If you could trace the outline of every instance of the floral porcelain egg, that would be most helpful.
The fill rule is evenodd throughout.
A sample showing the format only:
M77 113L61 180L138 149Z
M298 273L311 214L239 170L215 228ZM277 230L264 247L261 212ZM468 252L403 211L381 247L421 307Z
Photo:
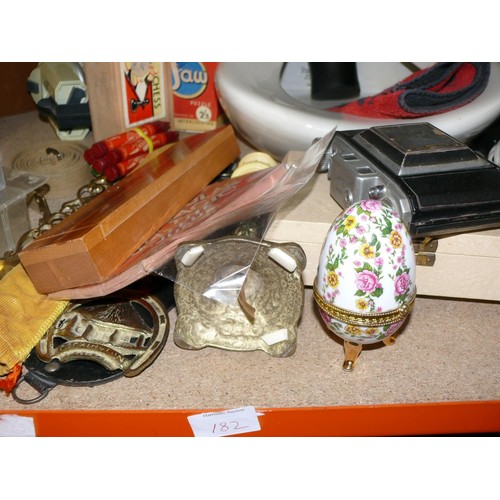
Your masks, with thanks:
M415 256L411 239L407 229L397 213L387 203L377 200L363 200L352 205L340 214L330 228L321 252L314 288L314 296L322 318L329 329L344 340L344 345L358 346L358 355L363 345L383 341L388 344L412 310L416 293L415 276Z

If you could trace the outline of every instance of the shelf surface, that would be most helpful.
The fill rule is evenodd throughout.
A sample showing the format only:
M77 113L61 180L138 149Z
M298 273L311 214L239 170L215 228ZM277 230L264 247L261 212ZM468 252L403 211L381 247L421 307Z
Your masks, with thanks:
M55 433L58 425L62 434L76 432L80 435L97 431L109 435L128 431L127 435L149 435L153 431L160 435L189 435L187 416L209 411L250 406L273 414L268 429L272 434L315 435L334 435L460 433L500 431L500 393L499 344L500 305L496 303L451 300L417 297L415 308L393 346L375 345L365 346L352 373L342 371L343 346L322 324L313 301L310 289L306 289L305 307L300 325L296 352L288 358L274 358L260 351L238 352L207 348L197 351L184 350L175 345L172 334L176 310L171 311L171 333L164 350L150 367L135 378L122 378L92 388L56 386L42 402L29 406L19 404L10 397L0 398L0 408L17 414L36 415L41 432ZM35 392L27 385L18 392L22 397L31 398Z

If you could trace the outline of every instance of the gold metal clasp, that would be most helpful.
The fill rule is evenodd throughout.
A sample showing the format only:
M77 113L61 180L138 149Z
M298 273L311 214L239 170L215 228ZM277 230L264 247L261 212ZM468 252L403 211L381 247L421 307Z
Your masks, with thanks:
M431 267L434 265L436 258L436 253L438 246L438 240L434 240L428 236L420 240L413 241L414 250L416 259L416 264L423 266Z

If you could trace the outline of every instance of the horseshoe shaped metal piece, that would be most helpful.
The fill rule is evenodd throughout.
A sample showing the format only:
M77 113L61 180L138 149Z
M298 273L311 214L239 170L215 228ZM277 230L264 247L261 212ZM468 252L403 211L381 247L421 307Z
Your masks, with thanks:
M153 296L135 296L131 294L123 294L103 302L98 300L83 304L71 304L61 315L42 338L36 348L39 359L47 363L57 359L62 363L85 359L96 362L110 371L121 370L126 377L136 376L148 366L156 356L158 350L166 341L168 325L168 317L162 303Z
M136 291L124 290L110 297L79 303L71 303L53 324L30 354L24 364L27 371L19 380L12 392L13 399L22 404L33 404L45 398L52 389L58 385L75 386L92 386L108 382L122 376L133 377L138 375L154 362L166 343L169 331L168 306L164 301L153 295L140 294ZM39 394L32 399L26 399L19 395L19 387L24 381Z

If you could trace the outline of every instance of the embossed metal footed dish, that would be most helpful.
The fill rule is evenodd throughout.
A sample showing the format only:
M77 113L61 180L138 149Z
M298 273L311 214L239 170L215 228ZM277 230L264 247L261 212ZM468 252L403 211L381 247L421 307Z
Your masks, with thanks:
M238 237L226 237L210 241L191 242L180 246L176 252L177 278L174 290L178 316L174 330L174 341L180 347L188 349L200 349L208 346L237 351L248 351L261 350L275 357L284 357L292 355L296 348L298 323L302 313L304 301L304 289L301 275L306 263L306 257L301 247L294 243L279 244Z

